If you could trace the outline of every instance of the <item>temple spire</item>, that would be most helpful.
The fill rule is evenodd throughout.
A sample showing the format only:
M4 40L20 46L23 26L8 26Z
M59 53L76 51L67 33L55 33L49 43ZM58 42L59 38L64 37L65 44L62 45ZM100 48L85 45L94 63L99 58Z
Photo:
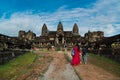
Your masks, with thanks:
M77 24L75 23L73 27L73 32L72 30L73 34L78 35L79 35L79 30Z
M48 30L46 24L44 22L42 29L42 36L46 36L48 32Z
M61 22L59 22L57 29L58 32L60 30L63 31L63 26Z

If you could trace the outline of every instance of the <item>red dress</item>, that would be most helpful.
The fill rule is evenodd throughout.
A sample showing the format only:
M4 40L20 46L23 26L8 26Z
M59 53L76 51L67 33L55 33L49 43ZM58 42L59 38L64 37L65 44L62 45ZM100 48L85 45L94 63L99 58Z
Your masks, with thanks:
M78 51L78 47L76 46L75 45L73 49L75 54L72 58L71 64L74 65L78 65L80 62L80 51Z

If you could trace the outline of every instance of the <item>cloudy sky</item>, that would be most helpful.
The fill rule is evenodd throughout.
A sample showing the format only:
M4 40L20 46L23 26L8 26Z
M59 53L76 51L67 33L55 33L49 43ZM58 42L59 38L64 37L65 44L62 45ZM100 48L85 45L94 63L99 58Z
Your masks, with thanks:
M90 30L91 32L94 31L104 31L104 36L111 36L115 35L120 34L120 0L0 0L0 33L3 34L10 36L18 36L18 32L19 30L23 30L27 31L29 30L33 31L38 37L41 33L41 29L44 23L46 23L47 26L50 31L56 31L57 29L58 24L61 20L64 30L65 31L71 31L73 28L74 23L77 23L79 30L80 35L84 36L84 34Z

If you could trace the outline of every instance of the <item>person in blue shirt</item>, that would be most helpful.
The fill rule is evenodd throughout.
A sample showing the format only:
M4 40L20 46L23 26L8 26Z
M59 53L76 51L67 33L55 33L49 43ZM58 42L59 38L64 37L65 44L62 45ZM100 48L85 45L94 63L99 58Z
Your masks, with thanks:
M82 49L82 59L84 64L87 64L87 57L88 55L87 50L85 46L83 46Z

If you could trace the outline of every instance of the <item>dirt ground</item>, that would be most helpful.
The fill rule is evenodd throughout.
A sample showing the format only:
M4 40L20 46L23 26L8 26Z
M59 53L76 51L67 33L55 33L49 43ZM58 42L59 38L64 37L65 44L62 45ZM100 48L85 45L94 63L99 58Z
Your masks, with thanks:
M99 67L93 65L88 62L89 63L85 64L82 63L77 66L74 66L75 69L78 75L80 76L81 80L120 80L120 77L118 77L106 71ZM71 57L69 53L69 51L67 54L71 60ZM104 64L103 63L103 65L104 65Z
M82 64L78 66L74 67L78 73L82 80L120 80L120 78L119 78L112 74L107 72L104 70L95 66L88 63L87 65Z
M24 76L26 75L24 75L20 78L18 79L21 80L120 80L120 78L119 78L112 74L100 68L89 63L87 64L82 64L82 63L76 66L72 66L70 63L70 61L68 61L65 55L70 59L68 60L71 60L71 56L70 56L69 52L65 52L60 51L56 52L52 52L45 54L47 53L41 52L43 53L39 52L36 52L37 54L42 56L42 58L38 59L38 62L34 63L33 69L30 74L29 72L26 78ZM52 57L52 59L47 59L50 57ZM41 62L43 63L40 63Z

